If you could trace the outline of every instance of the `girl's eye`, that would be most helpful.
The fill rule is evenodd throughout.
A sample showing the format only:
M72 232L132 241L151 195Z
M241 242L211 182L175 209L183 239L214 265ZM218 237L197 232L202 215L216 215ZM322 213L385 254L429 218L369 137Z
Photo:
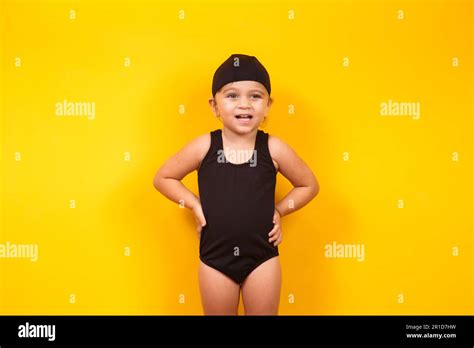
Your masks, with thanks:
M226 96L229 98L233 98L237 97L237 94L233 93L231 93ZM253 94L252 97L256 98L260 98L262 97L258 94Z

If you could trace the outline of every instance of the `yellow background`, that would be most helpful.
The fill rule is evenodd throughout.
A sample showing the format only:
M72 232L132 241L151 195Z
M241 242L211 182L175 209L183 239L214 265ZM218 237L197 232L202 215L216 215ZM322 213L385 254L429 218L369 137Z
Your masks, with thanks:
M308 206L282 219L284 239L280 247L283 276L280 314L473 314L472 199L472 40L473 6L471 1L140 1L7 1L1 2L1 143L2 207L0 243L38 244L39 260L0 258L0 314L202 314L197 277L198 245L192 213L161 196L152 185L153 176L161 164L191 139L222 126L208 107L213 71L232 53L256 55L270 73L274 103L264 130L288 142L315 172L322 190ZM421 102L421 118L380 116L380 103L388 101ZM324 246L333 242L365 245L365 260L325 258ZM55 103L64 101L96 103L95 119L56 116ZM288 181L278 174L277 198L281 198L292 188ZM197 177L194 171L183 182L197 194ZM458 57L459 66L453 66L453 57Z

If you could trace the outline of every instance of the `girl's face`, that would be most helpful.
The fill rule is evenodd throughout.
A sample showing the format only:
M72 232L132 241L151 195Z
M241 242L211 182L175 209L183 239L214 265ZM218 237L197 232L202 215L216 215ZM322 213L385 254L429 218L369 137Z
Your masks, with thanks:
M220 117L225 127L237 133L250 133L258 128L266 116L272 103L272 99L270 98L266 89L261 83L254 81L236 81L225 85L216 93L215 98L210 98L209 102L216 116Z

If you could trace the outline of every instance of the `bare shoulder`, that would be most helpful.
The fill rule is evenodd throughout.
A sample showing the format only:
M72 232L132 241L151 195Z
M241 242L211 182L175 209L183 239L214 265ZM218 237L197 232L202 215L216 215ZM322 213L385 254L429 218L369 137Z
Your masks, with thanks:
M276 169L279 170L283 162L290 152L294 152L290 146L284 141L278 137L273 135L269 135L268 140L268 145L270 153Z
M293 148L280 138L273 136L269 136L269 150L273 160L276 160L278 164L280 173L288 179L295 186L306 186L310 185L317 186L317 180L309 167L297 153L293 149Z
M191 140L187 145L188 146L193 149L198 153L200 154L204 153L204 155L206 154L209 149L211 141L211 138L210 133L205 133Z
M195 168L199 168L202 161L209 150L211 143L211 136L209 132L204 134L200 135L193 139L185 145L186 150L184 150L192 155L193 159L198 166Z
M189 173L199 168L202 161L209 149L211 141L210 133L206 133L193 139L187 143L175 154L165 162L159 170L158 174L164 177L172 178L180 180Z
M269 150L271 154L272 158L276 159L278 162L278 159L282 160L284 156L288 156L289 152L293 152L294 153L293 149L284 141L280 138L273 135L269 135L268 142Z

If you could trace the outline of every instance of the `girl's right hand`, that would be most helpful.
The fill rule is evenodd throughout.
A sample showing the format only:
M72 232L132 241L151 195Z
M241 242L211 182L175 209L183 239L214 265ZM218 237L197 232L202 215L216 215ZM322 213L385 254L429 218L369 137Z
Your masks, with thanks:
M201 235L202 228L206 225L206 219L205 219L201 204L199 203L192 208L192 210L194 214L197 226L197 229L198 239L200 239Z

